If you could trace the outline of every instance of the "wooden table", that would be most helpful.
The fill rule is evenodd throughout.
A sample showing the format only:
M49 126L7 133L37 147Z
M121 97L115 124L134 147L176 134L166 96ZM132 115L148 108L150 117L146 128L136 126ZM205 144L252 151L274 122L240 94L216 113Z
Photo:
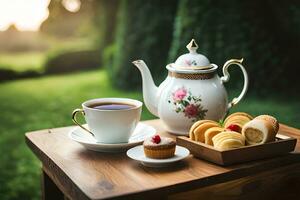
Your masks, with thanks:
M128 158L125 153L117 154L98 153L86 150L79 144L70 140L67 135L72 127L50 129L26 133L26 142L31 149L41 161L43 165L43 180L42 184L43 192L43 199L105 199L109 198L122 199L235 199L300 199L300 130L295 129L281 124L281 130L290 136L298 138L298 142L295 152L276 158L237 165L227 167L223 167L201 160L195 158L191 155L183 161L170 168L165 168L157 169L144 167L139 163ZM158 120L149 120L144 122L155 127L159 133L170 136L163 128L162 123Z

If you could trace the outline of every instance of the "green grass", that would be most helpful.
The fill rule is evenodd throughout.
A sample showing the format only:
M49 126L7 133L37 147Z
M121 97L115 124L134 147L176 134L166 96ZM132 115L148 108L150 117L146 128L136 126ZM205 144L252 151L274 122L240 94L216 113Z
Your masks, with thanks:
M46 54L45 52L22 52L18 53L0 53L0 68L3 69L9 69L13 70L17 72L23 72L29 70L38 71L42 71L45 60Z
M16 81L0 84L0 108L1 112L0 125L0 196L0 200L17 199L40 199L40 163L30 151L27 147L24 141L24 132L47 128L73 125L70 116L73 109L80 107L81 102L91 98L104 97L127 97L142 100L142 95L138 92L126 92L113 89L110 85L105 71L93 71L82 73ZM282 122L300 128L299 121L300 117L299 113L300 107L296 100L277 100L276 98L260 99L251 96L247 96L233 111L246 111L254 115L258 114L267 113L274 115ZM143 112L142 119L149 119L154 117L143 107ZM232 94L237 93L234 90Z
M106 74L103 72L98 71L62 76L56 76L37 79L16 81L0 85L0 110L1 108L0 145L1 158L0 167L0 200L11 199L39 199L39 185L40 181L39 177L40 169L40 165L34 155L29 151L24 142L24 133L28 131L47 128L73 125L70 116L73 109L80 107L82 102L88 99L100 97L128 97L142 100L141 94L136 92L122 92L114 89L109 85ZM152 117L148 111L144 108L142 119L148 119Z

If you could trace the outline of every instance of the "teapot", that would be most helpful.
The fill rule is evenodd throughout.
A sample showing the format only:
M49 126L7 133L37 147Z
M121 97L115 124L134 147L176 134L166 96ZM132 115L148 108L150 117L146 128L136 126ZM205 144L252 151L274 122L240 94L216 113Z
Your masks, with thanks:
M218 121L223 119L231 107L239 103L247 92L248 86L248 75L242 64L243 59L231 59L224 63L223 70L223 76L219 77L217 73L218 66L211 63L204 55L197 53L198 45L193 38L190 43L186 46L189 52L178 57L176 61L167 65L168 75L166 79L157 87L154 82L148 67L143 60L137 60L132 62L140 71L142 78L144 103L150 112L161 119L167 131L176 135L188 135L189 130L193 123L199 120L206 119ZM228 98L224 83L228 82L230 78L228 68L232 65L237 65L242 71L244 79L243 88L239 96L228 103Z

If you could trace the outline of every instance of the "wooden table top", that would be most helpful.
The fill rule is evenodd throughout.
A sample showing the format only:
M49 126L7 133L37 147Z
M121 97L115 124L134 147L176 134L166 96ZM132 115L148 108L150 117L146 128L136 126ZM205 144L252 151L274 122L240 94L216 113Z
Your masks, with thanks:
M26 133L26 142L31 149L43 163L43 169L53 180L63 192L73 199L93 199L116 198L132 198L147 197L148 194L160 196L164 194L172 194L206 186L221 183L256 174L256 173L283 166L300 162L300 130L283 125L280 125L280 131L286 135L298 138L298 141L295 152L276 158L225 167L220 166L195 158L191 155L186 159L169 168L148 168L133 160L127 157L125 153L112 154L95 152L87 150L79 144L69 139L67 134L74 127L69 127L50 129ZM150 120L143 123L154 126L159 133L171 137L175 137L165 132L161 120Z

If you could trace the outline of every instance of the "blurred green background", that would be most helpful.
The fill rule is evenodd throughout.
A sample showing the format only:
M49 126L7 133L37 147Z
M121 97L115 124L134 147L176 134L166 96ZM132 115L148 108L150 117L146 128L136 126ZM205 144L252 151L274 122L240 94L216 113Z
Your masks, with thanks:
M17 9L16 0L6 13L2 10L9 1L0 1L0 108L1 112L0 127L0 200L25 199L40 199L40 163L25 145L24 138L25 132L41 129L72 125L70 113L87 99L102 97L128 97L142 100L141 85L141 76L131 62L136 59L144 59L148 65L158 85L167 75L165 66L187 51L185 46L194 37L199 45L199 51L221 67L227 59L243 57L245 66L249 74L250 82L249 91L244 100L231 111L245 111L255 115L268 113L275 116L283 123L299 128L300 114L299 94L300 88L299 74L300 18L300 1L294 0L287 1L255 0L240 1L236 0L221 1L213 0L101 0L45 0L44 7L34 8L46 11L46 15L35 30L28 25L36 16L29 17L30 11L24 13ZM226 86L231 98L241 90L242 78L240 71L233 68L230 82ZM142 119L150 119L154 118L144 106ZM13 17L16 21L5 24L5 18ZM17 17L29 20L17 22ZM34 5L40 5L34 0L29 0ZM27 23L27 28L21 25ZM24 5L24 10L29 8Z

